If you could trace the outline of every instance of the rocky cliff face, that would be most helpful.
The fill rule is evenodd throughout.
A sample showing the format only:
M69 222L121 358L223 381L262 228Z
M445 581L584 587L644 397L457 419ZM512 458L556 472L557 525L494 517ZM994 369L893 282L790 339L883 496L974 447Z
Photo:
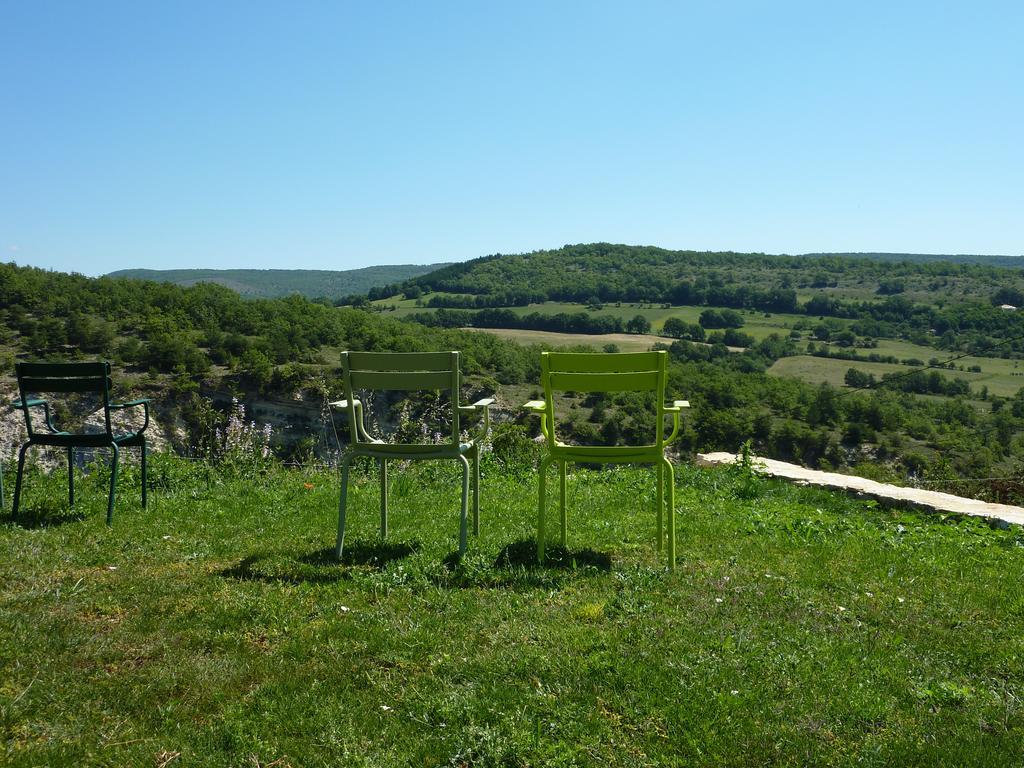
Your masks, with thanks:
M16 462L19 448L28 438L23 410L7 407L20 396L16 387L0 385L0 460L8 468ZM90 433L104 432L105 427L103 410L99 403L69 399L53 400L55 425L60 429ZM166 451L171 444L183 442L183 434L180 428L167 427L157 409L151 407L150 422L146 432L148 445L152 451ZM143 425L143 408L133 408L112 412L112 425L115 432L120 433L137 430ZM63 450L41 447L30 449L29 459L48 469L67 461ZM106 454L103 449L76 449L76 466L88 465L99 453ZM34 429L45 432L44 412L42 408L31 408ZM135 461L139 457L136 451L124 451L124 460Z
M299 450L330 460L349 439L347 420L343 414L332 415L325 397L301 392L290 398L269 398L250 393L240 398L246 421L260 427L270 425L272 434L271 443L278 454L289 455ZM451 412L437 404L410 403L402 393L378 393L368 403L368 422L372 433L386 437L402 430L413 432L401 438L425 442L436 441L437 433L448 434L444 419ZM166 396L154 396L146 433L151 451L179 450L187 453L195 441L187 434L180 417L179 405ZM3 407L19 397L16 386L0 383L0 459L8 469L17 459L18 448L27 440L23 411ZM70 398L53 398L54 420L58 427L70 431L103 432L104 416L100 403ZM115 432L134 431L142 426L143 414L141 407L111 413ZM30 451L30 459L48 470L67 460L62 451L40 447ZM207 388L200 392L219 411L228 412L239 399L230 392ZM76 453L76 465L85 466L99 456L105 458L107 452L101 449L79 449ZM43 410L33 409L33 423L37 429L43 429ZM124 451L125 461L137 461L137 451Z
M228 411L235 402L240 402L244 408L246 420L258 426L269 425L272 431L272 444L277 451L286 455L292 453L302 445L322 459L336 454L338 448L330 412L326 399L320 396L306 396L301 393L291 398L267 398L252 394L238 398L226 391L210 389L205 389L200 393L219 410ZM340 419L337 426L340 435L343 425Z

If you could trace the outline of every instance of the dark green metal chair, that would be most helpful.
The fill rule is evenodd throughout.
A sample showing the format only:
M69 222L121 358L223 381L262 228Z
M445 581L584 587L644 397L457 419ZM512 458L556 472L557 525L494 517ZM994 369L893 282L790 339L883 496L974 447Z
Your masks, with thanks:
M489 407L494 401L490 397L466 406L459 405L460 376L459 353L453 351L420 353L362 352L342 352L341 362L346 399L330 403L331 407L347 413L350 430L350 442L343 452L338 534L335 551L338 560L342 557L345 536L348 480L351 461L356 455L377 459L380 467L380 536L386 538L388 530L388 460L453 459L460 461L463 468L462 498L459 537L459 553L464 554L467 548L467 535L470 476L472 472L473 500L473 533L479 535L479 441L489 429ZM452 414L451 431L446 442L434 444L387 444L367 433L362 402L354 396L359 391L450 391ZM484 415L478 438L461 442L460 416L477 413Z
M112 524L120 447L137 447L141 448L142 506L147 507L147 452L145 434L149 421L149 399L138 399L123 403L110 402L110 365L106 362L84 362L79 363L17 363L16 372L21 397L11 405L24 412L29 440L20 448L12 512L13 517L18 513L26 453L30 447L37 445L66 448L68 460L68 483L69 503L74 505L74 448L110 448L113 452L106 524ZM51 393L64 394L91 394L100 397L103 405L105 431L89 433L61 431L53 422L49 401L32 396ZM135 432L115 433L111 421L111 411L140 406L144 409L144 424ZM43 408L45 431L37 431L32 418L32 409Z

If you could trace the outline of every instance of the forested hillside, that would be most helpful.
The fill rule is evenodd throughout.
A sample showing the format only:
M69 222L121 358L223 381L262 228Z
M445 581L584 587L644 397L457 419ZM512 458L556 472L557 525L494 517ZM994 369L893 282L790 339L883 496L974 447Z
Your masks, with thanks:
M946 300L961 298L989 299L997 289L1024 290L1024 270L946 261L892 261L844 256L777 256L753 253L674 251L653 247L599 243L567 246L554 250L511 255L497 254L449 266L408 281L403 288L467 294L488 298L487 306L511 305L543 301L641 301L713 304L791 312L804 298L826 292L839 298L868 299L881 295L907 294L933 297L938 290Z
M4 374L11 376L15 359L109 358L119 366L119 380L154 393L180 412L196 444L215 424L196 393L201 386L234 389L243 400L268 393L288 397L310 390L324 396L340 394L336 367L341 349L401 350L462 349L467 387L473 394L497 392L503 422L494 440L506 451L537 430L517 407L536 393L539 346L525 346L484 333L428 325L378 311L384 306L362 302L359 310L296 297L248 300L221 286L208 284L183 287L165 283L72 275L0 264L0 309ZM765 326L754 336L741 337L764 313L691 307L692 317L671 346L670 393L694 404L679 444L680 450L735 450L748 439L760 453L813 466L847 468L879 478L895 478L979 496L1017 498L1019 484L994 485L979 478L1019 476L1024 449L1024 397L1017 387L994 392L957 382L971 373L940 365L918 372L919 359L887 364L908 374L888 377L857 371L872 351L834 339L808 340L832 318L806 316L810 329L778 333ZM651 404L643 394L574 396L566 395L558 431L568 440L605 443L648 438L654 427L646 416ZM953 340L1010 341L1020 315L995 308L989 300L964 300L974 313L957 316ZM863 302L874 307L903 309L877 321L897 334L918 327L918 316L941 319L948 308L896 296ZM834 363L849 371L846 382L814 384L774 372L777 365L806 359ZM771 259L733 255L735 269L718 268L723 277L751 269L792 273L793 291L806 270L801 264L773 269ZM1000 283L1000 271L985 267L919 265L920 269L964 269L963 280L977 295ZM610 284L640 286L634 276L653 265L617 263L606 253ZM483 282L473 269L459 266L420 280L440 288L467 287L462 283L442 284L442 280ZM535 281L537 289L569 284L553 268ZM1010 343L987 351L1004 355L1009 366L1019 354ZM962 330L973 319L992 323L989 334ZM499 275L505 271L501 257L478 262ZM895 265L911 280L924 279L913 265ZM602 289L596 275L580 268L580 278ZM671 262L660 253L651 256L663 272ZM742 341L743 352L729 352L726 341ZM925 333L936 345L944 332L938 328ZM509 257L513 272L528 258ZM420 402L404 416L414 422ZM582 314L600 314L581 305ZM697 270L696 256L686 268Z
M1024 313L1003 311L1001 305L1024 306L1024 270L944 261L892 262L868 258L767 256L763 254L711 253L593 243L519 255L494 255L451 266L375 292L375 297L385 293L405 302L414 301L418 309L511 309L527 307L546 315L544 303L560 303L557 312L567 314L565 305L577 305L576 314L588 309L587 320L580 315L554 329L538 318L531 323L492 313L479 316L460 315L438 323L588 332L628 332L625 320L616 324L610 308L624 304L711 307L802 315L829 325L831 333L843 329L865 339L905 338L920 346L980 354L1024 351Z
M442 268L445 264L424 265L381 265L349 270L259 269L179 269L169 270L129 269L112 272L107 277L167 282L187 287L199 283L213 283L225 286L244 296L270 298L297 294L310 298L326 298L334 301L356 294L364 294L378 286L403 281Z

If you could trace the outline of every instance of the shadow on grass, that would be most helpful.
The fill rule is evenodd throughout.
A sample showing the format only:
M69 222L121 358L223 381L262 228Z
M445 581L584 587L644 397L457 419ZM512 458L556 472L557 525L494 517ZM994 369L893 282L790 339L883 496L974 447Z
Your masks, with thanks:
M443 559L444 569L431 575L433 582L439 587L463 589L468 588L501 589L507 590L558 589L569 581L595 571L608 572L611 568L611 558L608 554L587 550L571 551L561 547L548 547L543 567L537 563L535 540L522 540L506 546L493 563L471 549L464 557L454 550Z
M224 578L242 581L259 582L275 584L320 584L333 583L345 579L347 574L336 569L332 571L305 566L299 561L277 553L258 553L246 557L236 565L220 571L219 575Z
M302 584L328 584L352 578L352 573L344 566L368 566L382 571L388 563L406 557L420 550L420 543L415 541L394 543L384 542L354 542L345 549L341 563L335 559L333 547L322 549L303 555L269 551L252 554L233 566L218 572L223 578L267 583Z
M372 566L382 569L389 563L418 553L422 548L422 543L416 540L405 542L379 541L355 541L345 546L340 564L348 566ZM307 565L320 566L336 566L340 563L334 558L334 547L316 551L298 559Z
M8 522L26 529L42 529L61 526L82 521L87 517L85 512L59 504L49 504L39 507L28 508L22 503L16 517L11 511L7 513L6 518ZM9 500L5 499L5 504L11 504Z
M546 547L544 566L538 564L535 539L527 539L514 542L503 548L494 564L495 568L508 569L522 567L533 568L537 567L572 570L589 567L606 572L611 570L612 562L610 554L589 549L572 550L556 545L550 545Z

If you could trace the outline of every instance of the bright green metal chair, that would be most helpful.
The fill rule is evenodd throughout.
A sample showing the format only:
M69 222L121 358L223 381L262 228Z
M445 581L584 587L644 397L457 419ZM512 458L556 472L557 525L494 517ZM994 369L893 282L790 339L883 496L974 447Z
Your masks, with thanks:
M544 563L546 539L546 473L551 463L558 463L560 482L561 543L565 547L567 538L566 488L566 467L568 463L608 464L613 463L653 464L657 469L657 535L659 552L667 537L669 568L675 568L674 475L671 463L665 455L665 448L678 435L680 411L690 406L686 400L675 400L672 406L664 406L667 380L667 351L637 353L587 353L543 352L541 356L541 380L545 399L527 402L523 408L541 417L541 431L546 440L547 452L540 463L537 553L539 562ZM656 392L656 427L655 442L649 445L581 446L569 445L558 440L555 429L554 392L602 393L640 392ZM673 429L665 438L664 419L668 414L673 417ZM668 513L663 517L666 479L668 490Z
M463 466L463 477L459 540L459 554L464 554L467 548L468 507L471 461L473 482L473 534L479 535L479 442L489 430L489 407L495 400L486 398L467 406L459 405L460 377L459 352L416 353L364 352L342 352L341 362L346 399L330 403L331 407L342 410L349 416L350 444L343 450L339 521L335 555L340 561L343 551L346 522L347 491L351 461L359 455L377 459L380 467L380 536L386 538L388 530L388 460L393 459L457 459ZM389 444L370 436L365 425L363 404L354 394L359 391L450 391L452 413L450 434L445 442L425 444ZM461 442L461 416L482 413L483 421L479 434L467 442Z
M68 461L68 485L69 503L74 505L74 448L108 448L112 450L112 459L106 524L112 524L120 447L139 447L141 451L142 507L147 507L147 452L145 432L149 422L149 399L138 399L123 403L110 402L110 364L106 362L80 362L75 363L17 363L16 372L21 397L11 407L23 410L29 439L20 449L12 512L13 517L18 514L26 453L31 446L38 445L66 448ZM105 430L95 433L72 433L60 430L53 423L48 400L30 398L30 394L69 393L97 395L103 405ZM111 419L111 411L140 406L144 409L144 424L138 431L115 432ZM35 408L43 408L45 431L37 431L34 427L31 410Z

